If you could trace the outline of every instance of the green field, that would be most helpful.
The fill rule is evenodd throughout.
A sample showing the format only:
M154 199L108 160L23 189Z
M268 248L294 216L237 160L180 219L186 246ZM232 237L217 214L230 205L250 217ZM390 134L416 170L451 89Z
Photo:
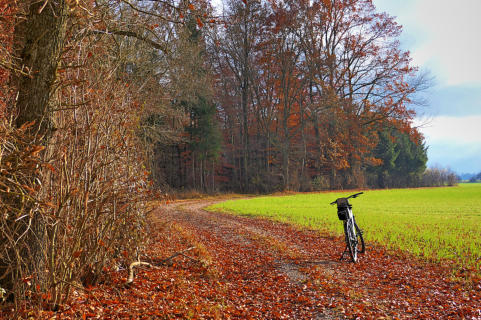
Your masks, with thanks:
M358 225L365 230L365 238L368 243L378 243L393 249L399 249L434 260L451 260L459 266L479 269L481 265L481 184L462 184L456 187L415 189L369 190L358 198L351 200ZM342 226L337 217L335 206L328 204L339 197L346 196L354 192L346 192L332 192L275 197L258 197L250 199L226 201L207 208L213 211L221 211L244 215L264 216L275 220L292 223L342 235Z

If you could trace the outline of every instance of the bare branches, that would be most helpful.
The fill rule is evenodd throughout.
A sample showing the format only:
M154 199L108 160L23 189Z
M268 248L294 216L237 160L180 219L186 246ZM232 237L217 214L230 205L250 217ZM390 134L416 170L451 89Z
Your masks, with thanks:
M132 284L134 280L134 268L144 266L151 268L152 268L156 267L147 262L139 261L134 261L136 262L132 262L129 266L129 274L128 278L124 284L126 286L128 286ZM164 264L169 261L178 256L183 256L187 258L196 262L200 262L198 260L186 255L185 253L196 248L197 247L193 246L179 252L177 252L169 257L164 259L160 261L160 264Z
M105 31L97 30L93 30L89 32L91 33L89 34L98 34L115 35L131 37L135 38L144 42L154 48L162 51L167 54L168 52L167 48L163 45L152 40L145 36L133 31L123 30L113 30Z
M164 15L161 15L151 11L147 11L136 6L131 3L130 1L126 0L122 0L122 2L126 4L132 9L143 14L150 16L156 17L168 22L177 23L182 23L182 21L180 20L176 20L169 18ZM164 4L173 9L178 10L178 8L165 1L154 1L156 2Z
M160 264L164 264L169 261L176 257L181 255L187 258L195 261L198 262L197 260L193 258L186 255L184 254L187 252L196 248L195 246L192 246L180 252L178 252L172 255L171 256L160 261Z

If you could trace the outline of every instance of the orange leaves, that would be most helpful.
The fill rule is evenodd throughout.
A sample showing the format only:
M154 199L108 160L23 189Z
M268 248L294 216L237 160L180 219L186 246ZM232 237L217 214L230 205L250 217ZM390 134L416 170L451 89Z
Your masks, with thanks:
M343 248L343 238L268 220L212 213L197 209L203 205L198 202L179 202L179 209L172 205L151 218L152 232L147 254L158 267L138 270L134 283L129 289L122 286L128 271L104 269L110 281L87 290L71 289L75 291L62 313L65 318L98 317L117 319L157 318L234 319L310 319L327 314L334 318L364 319L397 318L433 319L456 318L475 318L478 314L481 295L479 279L466 285L451 279L463 277L462 272L455 273L440 265L423 261L377 246L370 246L359 264L339 262L339 253ZM187 257L180 255L165 264L159 263L165 258L194 244L199 248L189 252ZM31 287L33 280L32 276L21 279L25 285ZM50 319L52 315L44 314L38 319ZM77 250L73 255L77 259L83 253ZM124 250L121 255L129 256ZM209 260L209 264L201 262Z
M78 258L83 252L83 250L77 250L79 251L75 251L72 255L74 258Z
M204 24L199 15L195 17L197 26L200 28L203 28ZM192 13L193 12L197 11L195 7L192 3L188 3L187 5L188 11L189 9ZM184 19L184 15L182 11L179 11L179 15L180 19ZM203 17L206 18L207 18L207 16L204 12Z
M33 156L37 157L40 152L45 149L45 146L37 145L38 146L33 146L31 149L30 154Z

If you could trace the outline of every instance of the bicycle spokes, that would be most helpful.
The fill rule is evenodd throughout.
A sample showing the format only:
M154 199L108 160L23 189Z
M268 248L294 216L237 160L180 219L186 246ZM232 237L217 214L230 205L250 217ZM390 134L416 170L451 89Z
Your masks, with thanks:
M358 257L358 253L361 252L358 247L359 239L358 241L358 236L363 236L361 235L356 233L356 227L354 224L352 219L348 219L344 224L345 237L346 245L345 249L341 256L341 261L343 258L345 253L348 252L353 262L357 262ZM364 244L363 239L361 245L363 246Z

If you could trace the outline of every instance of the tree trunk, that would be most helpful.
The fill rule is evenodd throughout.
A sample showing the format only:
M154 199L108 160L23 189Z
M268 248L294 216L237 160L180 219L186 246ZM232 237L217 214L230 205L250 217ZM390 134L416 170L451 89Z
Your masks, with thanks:
M27 20L19 23L15 31L15 53L19 56L23 69L29 72L31 76L21 76L15 80L18 93L17 104L18 116L16 121L18 127L27 122L35 121L35 127L41 135L46 134L53 126L53 122L51 109L57 70L64 45L68 7L64 0L51 0L44 5L44 1L29 0Z
M242 120L243 142L242 140L243 148L242 154L243 162L243 191L248 191L249 187L249 154L250 150L249 143L249 127L248 120L249 88L249 76L250 72L249 67L249 58L251 54L250 50L249 33L249 22L248 18L249 14L246 12L243 17L243 21L244 31L243 36L242 59L241 98Z
M26 16L19 18L16 24L13 51L17 58L23 71L30 75L13 74L11 80L11 86L17 90L16 113L16 123L18 127L30 122L35 122L29 129L29 133L32 138L32 145L42 145L48 148L48 140L53 124L51 108L54 94L54 85L56 78L57 70L64 46L67 17L69 9L64 0L51 0L47 2L34 0L29 0L22 3ZM47 248L48 235L45 222L35 208L34 201L25 206L22 199L18 198L14 204L28 218L12 221L15 232L11 238L22 239L22 244L18 243L18 255L15 270L11 270L10 274L2 279L0 285L16 294L22 294L22 282L18 279L33 276L33 282L41 286L32 285L33 289L48 286L45 262L45 255L43 250ZM37 195L42 192L38 184L39 174L35 173L26 178L25 184L37 191ZM6 267L0 264L0 269Z
M245 57L244 55L245 63L243 74L243 81L241 89L242 118L243 144L243 155L244 187L243 191L247 191L248 187L248 179L249 175L248 171L249 165L249 143L248 120L248 94L249 86L247 66L248 52L246 48Z

